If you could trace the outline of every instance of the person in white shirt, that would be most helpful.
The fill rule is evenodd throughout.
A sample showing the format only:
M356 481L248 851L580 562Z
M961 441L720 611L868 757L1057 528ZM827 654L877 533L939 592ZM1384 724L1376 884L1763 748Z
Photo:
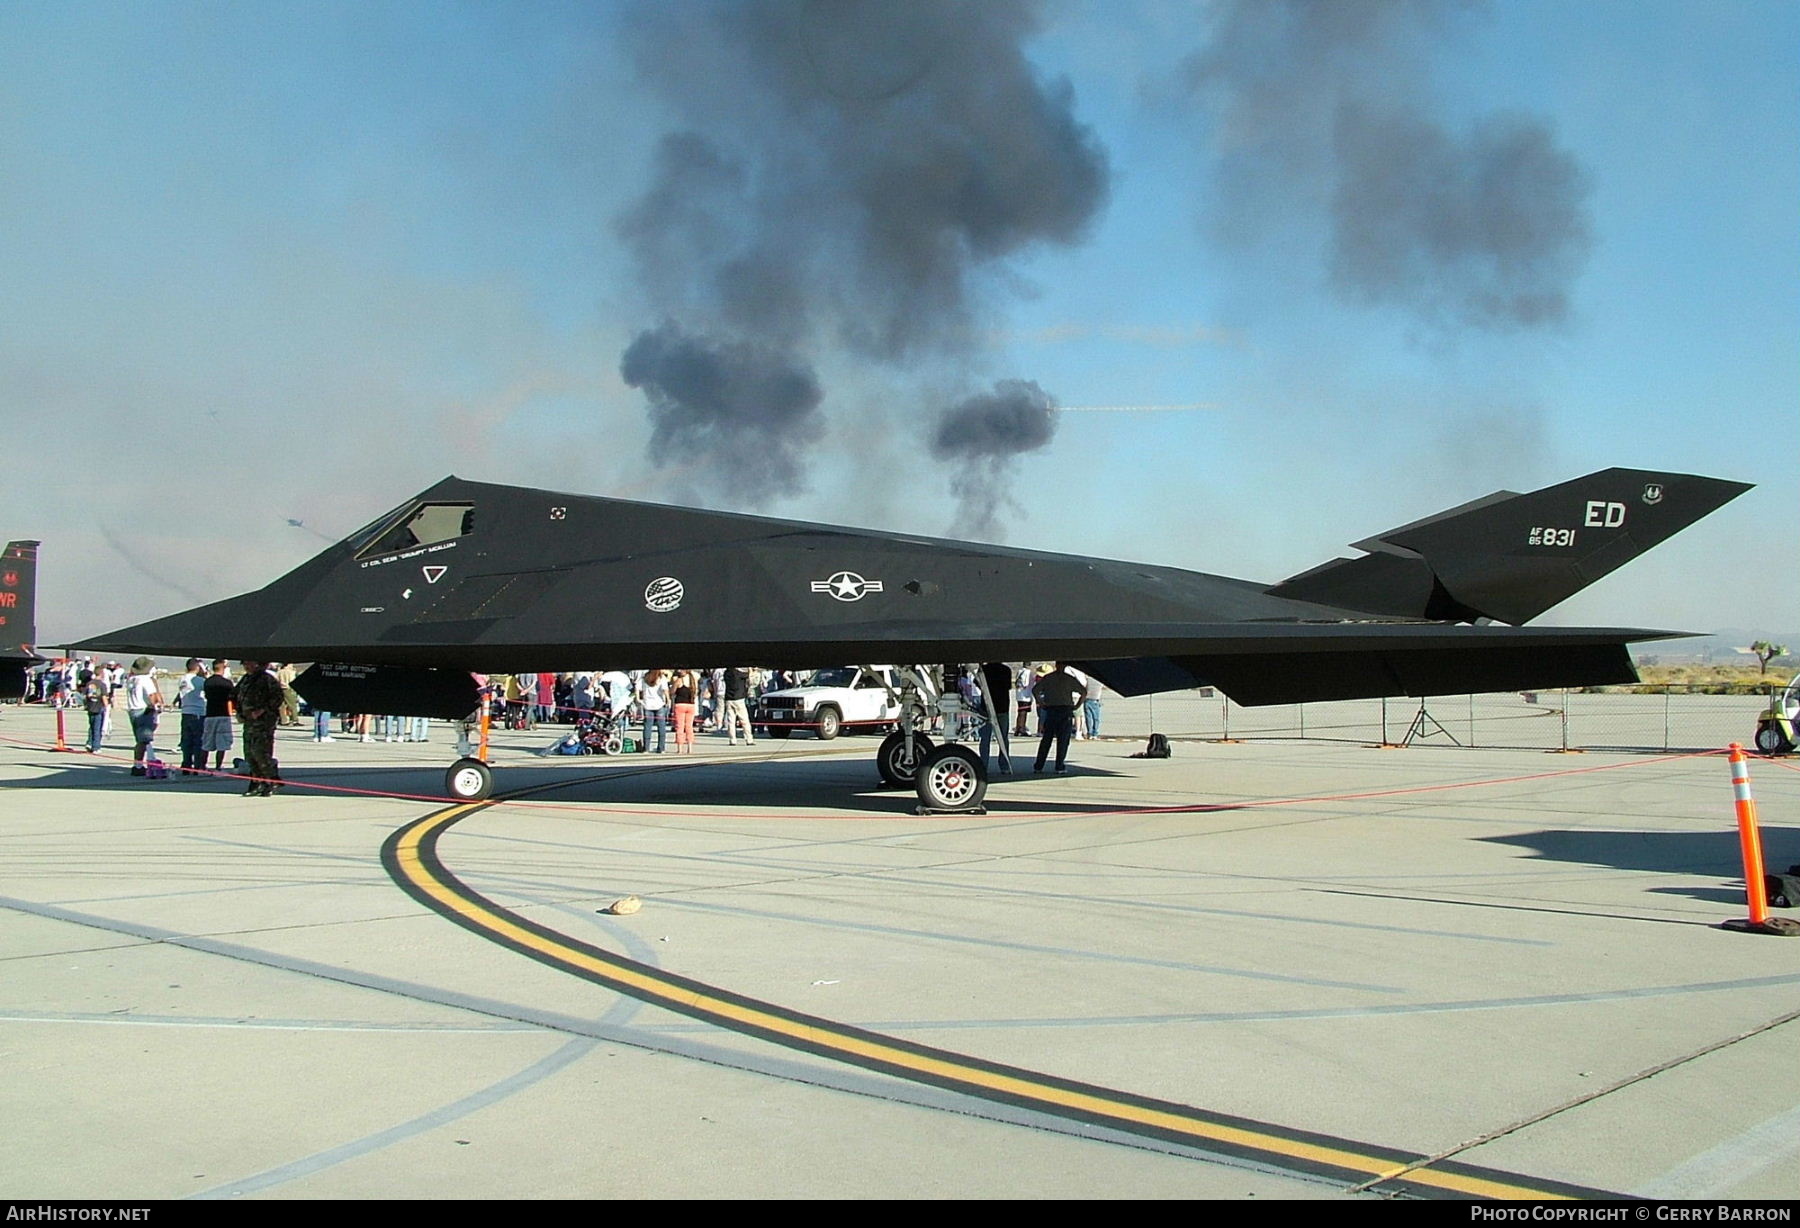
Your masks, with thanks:
M667 741L669 714L669 695L667 679L662 670L652 669L644 675L638 686L637 698L643 710L644 728L643 750L650 750L650 736L653 728L657 735L656 753L664 753Z
M206 709L204 686L206 676L199 658L189 658L186 664L187 671L178 685L177 702L181 715L181 749L182 755L181 776L199 775L204 770L206 753L203 747L203 739Z
M134 744L132 776L146 776L145 759L154 758L153 743L162 702L154 676L154 661L148 657L140 657L133 662L132 671L127 681L125 701L133 730Z
M1081 686L1084 696L1089 693L1094 683L1085 673L1071 666L1063 665L1063 670ZM1085 736L1082 727L1071 720L1072 739L1077 741L1085 740ZM1085 712L1085 700L1082 706Z
M1086 738L1090 740L1097 740L1099 736L1103 685L1097 678L1088 677L1082 709Z
M1033 698L1032 691L1038 676L1031 662L1027 662L1020 665L1016 675L1015 699L1016 703L1016 720L1013 732L1015 736L1025 736L1028 732L1028 719L1031 711Z
M620 669L603 672L598 681L605 689L610 709L610 714L615 722L624 723L628 717L633 695L633 683L630 675Z

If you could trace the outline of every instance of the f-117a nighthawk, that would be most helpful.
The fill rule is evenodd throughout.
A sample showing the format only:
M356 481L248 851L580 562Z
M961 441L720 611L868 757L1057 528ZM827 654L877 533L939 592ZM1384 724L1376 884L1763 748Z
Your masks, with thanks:
M1678 632L1519 626L1745 491L1747 484L1705 477L1613 468L1527 494L1500 492L1356 543L1360 551L1270 585L1151 565L445 479L258 591L96 637L82 648L316 663L295 684L307 698L329 710L463 718L478 705L472 673L626 668L650 665L819 667L864 662L1068 661L1126 696L1211 685L1244 705L1548 688L1636 681L1626 645ZM961 745L937 746L909 717L877 753L884 780L916 786L928 807L977 805L987 777L980 759ZM480 759L465 759L449 770L449 789L460 797L485 797L492 780Z

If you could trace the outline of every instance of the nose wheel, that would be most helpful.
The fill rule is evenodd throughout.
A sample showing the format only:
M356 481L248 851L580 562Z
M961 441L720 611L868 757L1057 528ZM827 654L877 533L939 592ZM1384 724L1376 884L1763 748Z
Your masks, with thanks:
M464 802L481 801L490 795L493 781L491 769L480 759L470 757L459 760L448 769L445 779L445 789L450 796Z

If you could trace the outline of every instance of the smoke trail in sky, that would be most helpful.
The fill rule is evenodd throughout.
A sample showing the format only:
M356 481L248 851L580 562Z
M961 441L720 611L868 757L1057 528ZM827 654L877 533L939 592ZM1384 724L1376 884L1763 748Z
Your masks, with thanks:
M659 465L671 466L706 458L708 479L739 498L756 501L768 486L791 487L798 481L802 441L817 429L821 391L812 370L784 352L746 342L723 342L687 333L669 322L640 335L623 354L620 373L629 386L645 390L654 431L649 444L650 458Z
M1569 287L1591 249L1587 176L1542 120L1519 114L1489 114L1456 131L1440 114L1428 65L1431 55L1473 5L1432 0L1365 0L1322 4L1307 0L1224 0L1210 42L1185 64L1185 82L1214 120L1215 183L1222 205L1214 221L1221 238L1247 245L1267 236L1273 225L1321 218L1327 231L1326 276L1334 292L1351 301L1399 309L1437 327L1469 326L1498 331L1553 325L1567 318Z
M630 252L650 311L726 346L745 342L794 355L834 352L910 370L966 366L1007 260L1041 244L1072 244L1083 237L1108 195L1107 161L1092 131L1076 120L1068 83L1043 80L1022 50L1040 8L1029 0L918 0L902 5L873 0L753 0L732 4L643 5L628 24L631 50L644 84L661 98L677 126L658 144L648 186L615 223ZM790 487L802 481L806 451L820 432L797 416L765 415L746 419L737 433L768 439L785 458ZM661 432L672 412L652 402ZM766 499L789 491L767 485L755 494ZM742 407L746 399L724 391L723 401Z
M931 441L932 456L953 463L952 489L959 502L956 531L979 537L990 537L997 531L1001 512L1012 503L1007 489L1021 455L1048 445L1056 429L1055 408L1049 396L1034 381L1006 380L998 382L991 393L974 395L951 408L940 419Z

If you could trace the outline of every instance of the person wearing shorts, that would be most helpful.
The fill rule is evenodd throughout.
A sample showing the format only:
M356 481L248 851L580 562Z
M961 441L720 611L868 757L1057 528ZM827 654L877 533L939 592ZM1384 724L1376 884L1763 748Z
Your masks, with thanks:
M225 755L231 750L233 739L231 703L234 685L227 671L227 662L221 658L212 661L211 672L202 687L205 700L205 713L201 744L200 767L204 766L206 753L214 754L214 771L223 771Z

